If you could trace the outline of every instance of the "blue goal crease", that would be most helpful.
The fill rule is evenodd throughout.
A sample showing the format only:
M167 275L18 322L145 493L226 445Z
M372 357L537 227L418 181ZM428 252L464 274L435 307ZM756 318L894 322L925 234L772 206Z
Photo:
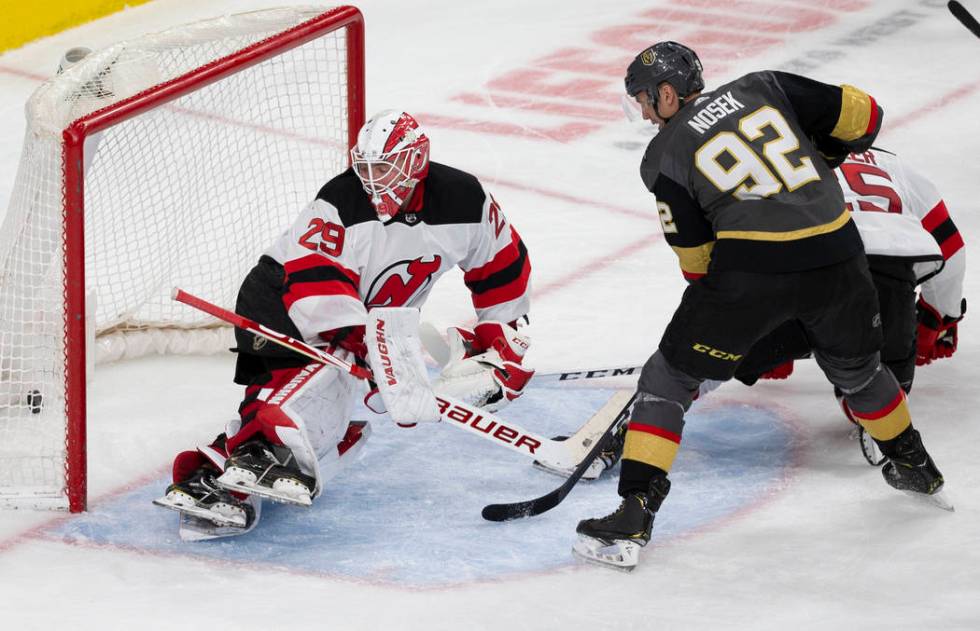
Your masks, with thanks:
M375 423L362 459L333 479L311 509L265 503L260 525L246 536L188 544L178 538L176 514L151 505L170 481L164 478L101 503L88 512L53 526L46 534L60 539L160 553L292 569L299 572L417 587L435 587L558 570L575 563L569 552L579 519L607 513L619 503L616 491L618 468L597 481L580 483L560 506L538 517L506 523L485 522L479 514L484 504L531 499L560 485L560 478L534 469L525 458L437 423L404 430L389 423ZM793 461L793 430L774 410L750 405L693 408L686 419L684 442L671 473L674 489L658 515L653 539L661 544L723 520L781 488ZM614 393L614 389L564 388L558 402L555 389L531 389L503 413L506 417L534 432L549 436L572 433Z

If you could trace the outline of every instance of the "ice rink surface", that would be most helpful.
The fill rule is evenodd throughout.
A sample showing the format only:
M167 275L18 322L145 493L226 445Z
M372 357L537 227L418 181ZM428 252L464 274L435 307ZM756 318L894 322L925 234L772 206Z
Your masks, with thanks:
M799 363L791 379L748 387L729 383L691 410L673 484L638 568L630 575L579 563L569 553L578 519L607 513L617 502L614 477L579 486L560 507L535 519L494 525L479 518L484 503L534 498L560 482L509 453L441 425L405 430L377 423L361 462L342 473L311 510L271 506L255 532L235 540L204 544L180 543L173 515L148 504L163 489L174 453L211 438L238 406L229 357L144 359L100 368L89 390L90 513L75 516L17 511L0 512L0 629L562 629L980 629L980 422L977 417L980 338L968 314L955 357L918 370L911 402L913 417L946 479L954 514L926 507L889 488L863 460L826 382L812 363ZM638 177L638 163L651 130L627 124L618 106L625 66L645 45L666 38L689 43L701 53L708 88L755 69L783 69L866 89L885 107L885 122L877 144L897 152L936 182L969 247L979 242L980 43L935 0L675 1L402 2L365 0L368 111L394 106L417 114L432 136L433 159L471 171L485 182L528 245L534 268L531 363L541 371L642 363L653 349L684 287L675 258L663 241L655 208ZM0 55L0 204L7 204L19 158L24 101L68 46L98 47L200 18L276 5L271 2L159 0ZM633 385L622 379L587 388L535 388L501 415L543 434L572 431L615 390ZM422 314L440 327L473 320L459 274L441 281ZM965 293L972 301L979 280L970 269ZM980 1L965 5L980 15Z

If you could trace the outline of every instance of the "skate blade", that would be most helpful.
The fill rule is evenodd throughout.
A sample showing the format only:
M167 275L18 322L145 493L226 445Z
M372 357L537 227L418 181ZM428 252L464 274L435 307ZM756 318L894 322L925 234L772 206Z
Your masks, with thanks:
M174 503L169 501L165 497L152 500L154 505L176 511L182 515L186 515L209 522L217 526L244 528L246 523L246 519L244 515L238 516L230 516L217 513L207 509L195 506L185 505Z
M178 533L182 541L190 542L203 541L241 535L247 532L246 527L221 526L215 524L208 520L181 513Z
M632 572L638 562L638 556L641 545L628 541L615 541L611 543L589 537L581 536L573 545L572 550L573 554L590 563L625 572Z
M955 508L945 491L941 490L931 495L907 490L902 492L918 501L937 508L950 512L955 512Z
M195 517L184 513L180 514L178 534L183 542L197 542L243 535L253 530L257 525L261 516L262 503L260 499L253 497L249 497L245 501L253 509L253 517L250 524L244 527L234 526L219 526L207 520Z
M282 489L277 489L260 485L249 485L230 479L226 480L224 474L216 480L218 485L227 490L240 492L245 494L258 496L275 502L308 507L312 505L312 499L309 493L302 493L292 494L284 492Z

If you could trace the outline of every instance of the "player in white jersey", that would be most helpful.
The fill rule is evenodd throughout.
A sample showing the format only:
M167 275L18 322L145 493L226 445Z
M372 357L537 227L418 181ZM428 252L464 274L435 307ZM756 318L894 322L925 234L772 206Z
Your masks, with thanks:
M911 276L922 286L917 306L918 319L914 365L926 365L935 359L951 357L957 346L957 324L966 312L963 284L966 267L964 242L951 217L942 196L930 181L914 170L905 166L897 155L875 148L862 154L850 155L836 173L861 233L882 302L883 318L898 315L903 323L910 321L909 301L912 297L906 286L896 298L894 309L883 301L888 292L877 278L886 276L888 262L902 261L914 263ZM911 388L912 362L908 361L908 383ZM885 355L890 347L886 339ZM900 280L908 281L908 273Z
M902 162L896 155L878 148L873 148L865 152L851 155L834 171L864 243L871 273L877 292L884 339L880 359L894 374L907 394L911 391L916 367L954 355L958 341L958 323L966 313L966 301L963 295L966 253L963 239L956 227L938 190L928 179ZM734 376L748 386L759 379L785 379L793 372L793 360L809 356L809 344L798 323L791 321L756 343ZM859 427L861 451L870 464L880 464L882 459L874 441ZM845 415L851 422L855 420L840 391L835 388L835 394ZM917 301L916 286L920 289Z
M952 355L956 349L958 336L957 325L967 311L963 288L966 252L963 239L956 227L938 190L928 179L902 162L895 154L873 147L864 153L850 154L835 172L862 238L878 295L884 335L881 359L892 371L907 393L911 390L915 368ZM786 378L792 371L792 359L804 357L810 350L807 341L796 323L790 322L756 344L735 377L751 385L759 378ZM921 289L916 303L916 285Z
M451 328L450 341L455 353L436 385L437 390L494 411L519 395L534 372L521 365L530 340L516 329L529 311L530 263L525 245L496 202L473 175L429 161L429 139L413 116L389 109L365 122L352 153L352 167L326 183L295 221L263 255L241 286L235 311L273 329L327 350L349 361L365 362L364 325L368 310L377 307L421 307L437 278L454 267L461 268L478 318L474 329ZM368 425L349 422L358 382L350 375L308 360L250 333L236 329L238 358L234 381L246 387L238 416L210 445L179 454L174 461L173 482L156 504L182 512L182 522L197 526L206 523L233 531L246 531L257 522L258 496L309 506L327 480L364 445ZM247 489L246 495L228 489Z

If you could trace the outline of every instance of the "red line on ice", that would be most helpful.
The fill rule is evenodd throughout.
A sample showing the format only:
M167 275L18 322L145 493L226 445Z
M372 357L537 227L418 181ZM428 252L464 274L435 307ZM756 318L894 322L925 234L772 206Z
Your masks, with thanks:
M948 92L936 99L917 109L902 115L890 121L885 113L884 126L892 130L899 128L918 121L929 115L936 113L976 92L980 87L980 79L971 83L963 85Z

